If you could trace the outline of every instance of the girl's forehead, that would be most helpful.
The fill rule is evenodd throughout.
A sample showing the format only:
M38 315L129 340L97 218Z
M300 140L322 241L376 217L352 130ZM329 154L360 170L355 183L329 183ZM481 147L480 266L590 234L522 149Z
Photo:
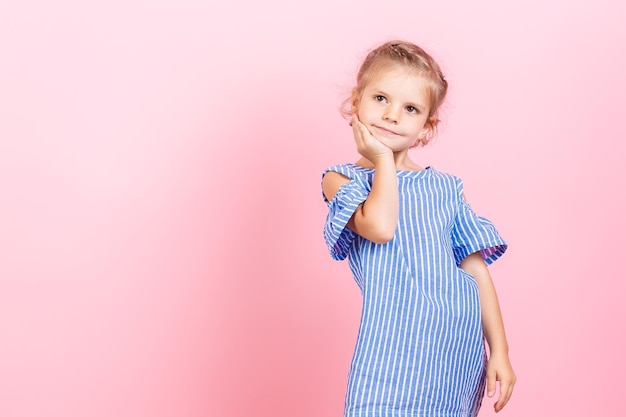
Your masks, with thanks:
M419 71L406 65L395 63L387 63L378 68L374 69L369 80L368 85L375 82L394 81L402 80L411 81L419 83L423 82L425 79L424 75Z
M428 83L426 77L417 70L401 65L393 65L381 69L375 73L364 87L364 89L376 89L385 88L405 90L407 92L417 93L421 95L427 94L428 88Z

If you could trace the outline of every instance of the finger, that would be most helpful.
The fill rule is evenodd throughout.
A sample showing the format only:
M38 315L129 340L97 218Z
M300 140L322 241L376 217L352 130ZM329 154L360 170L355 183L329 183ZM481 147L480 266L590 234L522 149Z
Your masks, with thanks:
M495 393L496 387L496 372L494 371L488 371L487 374L487 393L488 397L493 397Z
M358 136L358 139L364 143L368 140L368 137L369 133L366 127L360 121L356 120L355 120L354 124L355 132L355 136Z
M360 122L356 117L353 121L353 122L359 129L364 130L365 128L365 127L362 122Z
M355 123L358 127L363 140L366 141L370 142L375 139L371 133L368 129L362 122L357 119Z
M360 149L364 148L366 145L366 140L363 133L362 129L359 127L359 123L358 121L354 121L352 125L354 139L356 144L357 149L361 153Z
M358 139L358 136L360 136L360 129L358 125L358 121L356 121L353 117L350 124L352 128L354 136Z
M494 406L495 411L498 412L503 409L508 402L512 394L513 384L504 382L500 382L500 394L498 399Z
M352 126L352 134L354 137L354 141L356 142L357 146L363 145L363 134L361 133L361 129L354 123Z

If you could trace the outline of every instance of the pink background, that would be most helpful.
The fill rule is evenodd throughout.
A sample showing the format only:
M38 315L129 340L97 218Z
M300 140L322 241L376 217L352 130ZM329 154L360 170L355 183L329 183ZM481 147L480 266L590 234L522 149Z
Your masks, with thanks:
M367 49L389 38L406 38L424 46L438 58L452 86L439 137L429 148L412 153L417 162L462 176L472 207L495 222L510 245L509 252L491 268L500 296L518 381L514 396L502 416L625 416L623 395L624 355L624 210L626 75L624 9L619 0L502 2L497 0L461 1L264 1L118 0L103 2L27 0L2 3L0 11L0 417L217 416L327 417L341 416L347 371L359 318L360 296L346 263L330 261L321 232L326 209L320 194L321 170L331 164L356 160L350 129L337 110ZM492 416L492 400L486 400L480 416Z

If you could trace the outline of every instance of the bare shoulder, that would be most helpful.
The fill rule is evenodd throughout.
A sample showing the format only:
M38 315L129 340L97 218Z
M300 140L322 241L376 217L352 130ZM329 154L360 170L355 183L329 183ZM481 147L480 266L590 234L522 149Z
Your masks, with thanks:
M341 186L345 184L351 180L342 174L334 171L328 171L324 176L322 182L322 186L323 192L327 200L331 200L336 194Z

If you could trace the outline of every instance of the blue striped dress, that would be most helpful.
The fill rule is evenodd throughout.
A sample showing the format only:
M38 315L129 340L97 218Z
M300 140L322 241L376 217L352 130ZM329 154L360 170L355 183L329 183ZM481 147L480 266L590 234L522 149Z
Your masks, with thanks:
M353 358L350 366L344 417L454 417L477 416L484 393L486 357L477 284L473 277L459 268L459 263L469 254L479 251L488 265L504 254L507 246L490 221L476 215L463 198L463 186L460 179L429 167L422 171L397 171L400 202L398 227L392 240L384 244L377 244L357 235L345 226L358 206L365 201L371 189L374 170L350 164L329 167L324 173L334 171L350 178L330 201L324 197L329 209L324 228L324 236L333 260L348 259L350 268L363 296L361 319Z

